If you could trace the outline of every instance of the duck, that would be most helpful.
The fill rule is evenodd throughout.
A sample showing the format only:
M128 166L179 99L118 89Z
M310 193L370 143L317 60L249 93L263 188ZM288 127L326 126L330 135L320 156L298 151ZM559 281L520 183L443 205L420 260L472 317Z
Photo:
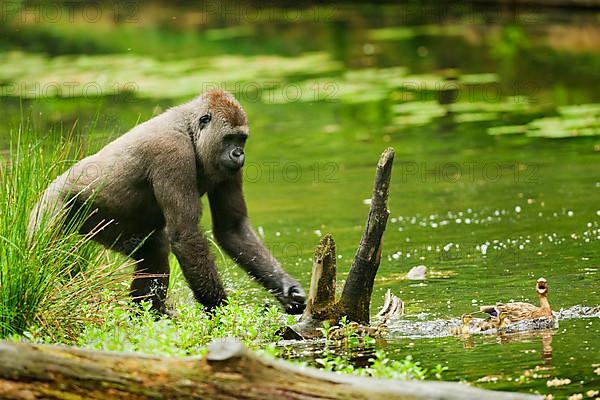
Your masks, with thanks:
M492 317L487 320L483 321L479 324L479 331L485 331L493 329L500 330L504 329L508 325L512 322L508 317L508 312L502 312L496 317Z
M342 340L346 339L348 335L353 336L361 337L369 336L373 338L377 338L382 337L385 333L387 328L386 324L382 323L374 327L362 325L356 322L351 322L344 326L340 327L330 332L327 339L334 340Z
M470 329L469 324L472 320L472 316L469 314L463 314L461 317L461 325L457 327L452 328L450 331L451 333L456 335L461 334L468 334L470 333Z
M498 303L493 306L481 306L480 311L488 314L493 317L497 317L504 311L511 323L517 322L522 320L542 318L544 317L552 319L553 314L548 299L548 281L544 278L539 278L536 283L536 291L538 295L540 303L539 307L529 303L522 302Z

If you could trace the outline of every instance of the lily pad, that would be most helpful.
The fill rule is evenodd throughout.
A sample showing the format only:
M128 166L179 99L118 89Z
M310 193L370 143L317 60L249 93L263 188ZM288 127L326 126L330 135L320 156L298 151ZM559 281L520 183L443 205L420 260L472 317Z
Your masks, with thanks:
M327 74L341 70L341 64L331 59L327 53L307 53L299 57L226 55L218 57L163 61L149 57L127 54L91 55L48 57L43 55L18 52L0 53L0 80L3 84L1 95L28 98L53 97L90 97L112 95L122 92L130 92L138 98L176 98L192 96L210 88L223 88L244 95L253 95L256 91L275 86L281 86L296 80L299 75L306 77Z
M466 84L482 84L498 82L499 78L498 74L492 73L484 73L480 74L464 74L459 76L459 82Z
M566 116L572 116L593 115L600 116L600 104L596 103L592 103L590 104L586 104L566 106L562 106L558 108L559 114Z
M422 26L406 27L407 26L380 28L371 30L368 35L370 39L379 41L400 40L404 40L419 36L460 36L464 35L464 31L460 26L450 25L426 25Z
M536 119L528 124L527 135L533 137L560 138L564 138L582 136L593 136L600 135L600 118L591 116L585 117L549 117Z
M241 37L245 37L250 36L254 33L252 27L249 25L242 25L238 26L233 26L225 28L211 29L206 31L206 37L210 40L223 40Z
M490 135L505 135L518 134L522 134L526 133L527 129L527 125L507 125L505 126L489 127L486 132Z
M457 114L454 116L454 120L459 123L470 122L488 121L498 119L498 113L488 112L483 112L481 113L469 113Z

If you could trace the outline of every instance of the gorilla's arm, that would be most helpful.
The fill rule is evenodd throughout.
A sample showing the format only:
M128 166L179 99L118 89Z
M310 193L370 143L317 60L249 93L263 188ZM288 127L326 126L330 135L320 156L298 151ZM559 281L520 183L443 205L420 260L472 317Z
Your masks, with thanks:
M187 157L180 151L171 151L163 148L163 154L157 157L157 165L161 166L151 173L150 177L156 199L162 210L165 219L167 232L173 253L177 258L183 273L196 299L210 310L217 306L221 305L226 298L226 293L220 280L207 240L198 228L198 224L200 212L199 199L196 183L196 167L193 155Z
M280 264L264 245L251 227L248 221L246 204L243 195L241 177L241 171L235 177L219 184L208 193L211 210L215 238L228 255L266 288L273 293L284 306L287 313L301 313L304 308L305 297L304 292L300 284L283 270Z

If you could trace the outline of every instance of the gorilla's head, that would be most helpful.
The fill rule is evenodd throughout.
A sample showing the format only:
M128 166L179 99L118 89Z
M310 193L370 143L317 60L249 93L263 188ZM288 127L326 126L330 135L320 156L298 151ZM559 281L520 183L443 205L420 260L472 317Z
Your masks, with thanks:
M197 157L202 166L204 174L214 181L220 181L238 172L244 164L245 158L245 145L249 132L246 115L241 106L231 94L220 90L214 90L208 92L190 103L190 124L195 144Z

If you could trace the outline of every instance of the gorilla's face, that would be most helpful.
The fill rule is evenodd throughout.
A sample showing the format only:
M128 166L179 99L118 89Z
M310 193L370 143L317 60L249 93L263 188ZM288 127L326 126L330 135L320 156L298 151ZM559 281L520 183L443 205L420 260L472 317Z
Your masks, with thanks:
M249 131L247 125L233 126L230 122L219 116L213 116L209 111L199 118L198 123L198 131L199 131L197 147L204 165L205 171L218 180L228 177L238 172L244 164L245 160L245 145Z
M218 162L222 171L235 173L244 165L245 157L244 147L248 136L245 132L233 130L229 133L226 133L223 137L220 155Z
M237 173L243 167L245 160L245 145L249 132L247 118L239 103L230 95L223 92L216 92L212 91L190 103L188 109L190 114L188 118L196 149L196 155L203 168L204 179L214 182L218 182L229 178Z

